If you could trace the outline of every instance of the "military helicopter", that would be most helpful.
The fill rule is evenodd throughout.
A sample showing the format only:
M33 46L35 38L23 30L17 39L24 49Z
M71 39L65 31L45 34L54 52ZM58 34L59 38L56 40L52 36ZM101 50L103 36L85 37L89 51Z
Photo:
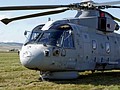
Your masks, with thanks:
M103 3L96 3L90 0L84 0L83 2L66 5L53 5L31 6L16 6L0 7L0 11L15 10L34 10L53 9L50 11L35 14L22 16L11 18L7 18L0 20L4 23L7 24L13 21L29 18L48 15L52 14L56 14L64 12L68 10L77 10L78 12L75 17L53 21L48 21L47 23L39 25L32 30L29 35L27 31L26 30L24 34L29 36L27 40L23 46L20 52L20 60L21 64L27 68L32 70L36 70L40 71L40 77L42 80L47 79L75 79L79 77L79 72L86 71L90 71L94 72L96 70L100 71L117 69L120 70L120 35L114 32L115 31L119 30L119 26L117 22L116 21L120 22L119 18L115 17L109 13L101 10L103 9L116 8L120 8L120 6L115 6L113 5L120 4L120 1L107 2ZM56 8L60 8L59 10L57 9L56 11Z

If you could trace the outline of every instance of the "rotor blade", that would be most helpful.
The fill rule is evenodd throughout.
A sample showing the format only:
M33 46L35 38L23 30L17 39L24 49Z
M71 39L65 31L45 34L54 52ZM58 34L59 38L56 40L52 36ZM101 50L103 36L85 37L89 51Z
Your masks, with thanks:
M113 19L119 22L120 22L120 19L116 17L113 17Z
M13 21L24 19L36 17L48 15L60 13L67 11L65 10L70 10L68 9L64 9L60 10L57 10L45 12L34 14L22 16L13 18L6 18L1 20L3 23L7 25L9 23Z
M12 6L4 7L0 7L0 11L6 11L9 10L7 11L12 10L34 10L47 9L52 9L66 7L70 7L70 5L41 5L39 6Z
M95 3L95 5L99 6L110 5L115 5L120 4L120 1L112 1L110 2L99 3Z
M108 6L110 5L106 6L106 8L120 8L120 6Z

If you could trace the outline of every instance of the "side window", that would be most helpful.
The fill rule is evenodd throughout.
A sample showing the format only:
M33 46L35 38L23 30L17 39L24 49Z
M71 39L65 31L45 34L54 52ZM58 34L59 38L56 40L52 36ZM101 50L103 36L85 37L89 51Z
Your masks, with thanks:
M95 40L92 40L92 47L95 51L97 48L97 44Z
M74 48L74 43L73 34L71 30L67 31L65 31L63 37L63 45L61 45L65 48Z
M106 42L105 46L106 44L106 52L109 54L111 50L110 49L110 43Z

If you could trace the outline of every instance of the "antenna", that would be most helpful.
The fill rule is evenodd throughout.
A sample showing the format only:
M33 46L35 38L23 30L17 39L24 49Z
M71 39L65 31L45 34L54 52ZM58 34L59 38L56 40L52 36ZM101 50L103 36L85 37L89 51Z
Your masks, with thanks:
M51 21L51 18L49 16L48 21Z

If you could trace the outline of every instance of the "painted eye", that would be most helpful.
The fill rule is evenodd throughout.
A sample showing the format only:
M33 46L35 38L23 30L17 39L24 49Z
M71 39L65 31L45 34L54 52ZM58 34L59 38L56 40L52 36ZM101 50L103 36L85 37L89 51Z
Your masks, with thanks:
M23 57L27 58L25 57L31 57L31 53L27 51L24 53L23 52Z

